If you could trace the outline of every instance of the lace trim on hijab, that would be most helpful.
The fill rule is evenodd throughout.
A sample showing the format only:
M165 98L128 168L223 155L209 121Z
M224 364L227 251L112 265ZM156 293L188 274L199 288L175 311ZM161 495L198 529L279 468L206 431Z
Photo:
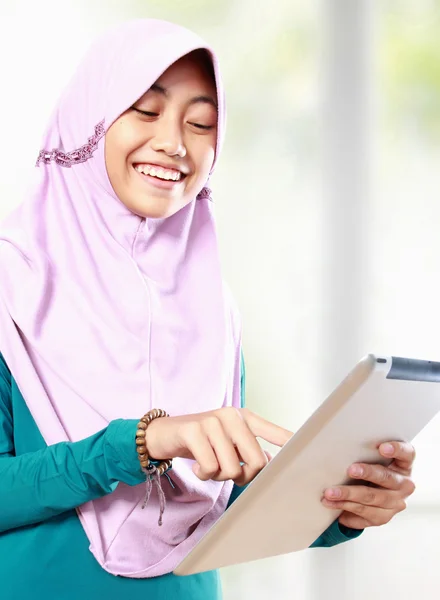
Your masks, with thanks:
M69 168L76 164L85 162L91 157L98 147L98 143L104 136L106 132L104 124L104 119L95 126L95 131L94 135L88 138L88 142L76 150L66 153L56 149L49 151L42 149L39 154L36 164L37 168L41 163L48 164L54 162L63 167ZM212 202L212 194L211 189L205 186L199 193L197 197L198 200L207 199Z
M97 148L99 140L105 136L104 120L103 120L95 126L95 131L94 135L88 138L88 142L76 150L66 153L56 149L49 151L42 149L39 154L36 164L37 167L41 163L48 164L54 162L60 166L69 168L77 164L85 162L91 157Z
M210 201L212 201L212 194L211 190L207 187L205 186L199 193L197 196L197 198L198 200L207 199Z

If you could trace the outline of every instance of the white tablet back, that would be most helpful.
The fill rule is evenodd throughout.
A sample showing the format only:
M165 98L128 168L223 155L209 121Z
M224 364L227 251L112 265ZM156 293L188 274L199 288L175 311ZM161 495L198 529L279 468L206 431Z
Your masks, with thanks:
M399 358L369 355L364 358L255 479L174 571L179 576L305 549L334 521L339 513L322 507L321 498L325 488L347 482L347 469L354 462L385 462L376 449L381 442L394 440L411 441L440 409L440 363Z

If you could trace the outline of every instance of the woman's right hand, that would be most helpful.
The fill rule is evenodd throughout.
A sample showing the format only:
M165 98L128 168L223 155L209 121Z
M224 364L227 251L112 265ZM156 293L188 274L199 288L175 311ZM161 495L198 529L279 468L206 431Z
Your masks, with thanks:
M282 448L291 436L291 432L272 423L246 409L227 407L212 411L175 417L157 418L150 423L146 432L147 453L158 460L168 458L181 457L195 460L192 471L202 480L212 479L218 481L233 480L237 485L242 486L252 481L268 462L268 457L257 441L257 437Z

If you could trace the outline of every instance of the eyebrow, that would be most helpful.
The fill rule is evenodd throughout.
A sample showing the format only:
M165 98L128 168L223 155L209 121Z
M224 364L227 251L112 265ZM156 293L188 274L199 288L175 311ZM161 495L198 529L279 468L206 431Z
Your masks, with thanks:
M218 111L218 107L216 102L211 96L203 95L199 95L192 98L189 103L191 105L198 103L203 103L212 105ZM160 94L166 97L168 96L168 90L162 86L156 83L154 83L149 90Z

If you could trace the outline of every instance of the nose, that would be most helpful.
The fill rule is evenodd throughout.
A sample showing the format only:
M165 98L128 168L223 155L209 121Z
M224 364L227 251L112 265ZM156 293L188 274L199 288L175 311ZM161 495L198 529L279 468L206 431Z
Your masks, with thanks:
M182 158L186 156L187 151L184 143L180 125L176 119L170 118L163 118L157 122L157 126L155 134L150 143L153 150L166 153L169 156L177 156Z

